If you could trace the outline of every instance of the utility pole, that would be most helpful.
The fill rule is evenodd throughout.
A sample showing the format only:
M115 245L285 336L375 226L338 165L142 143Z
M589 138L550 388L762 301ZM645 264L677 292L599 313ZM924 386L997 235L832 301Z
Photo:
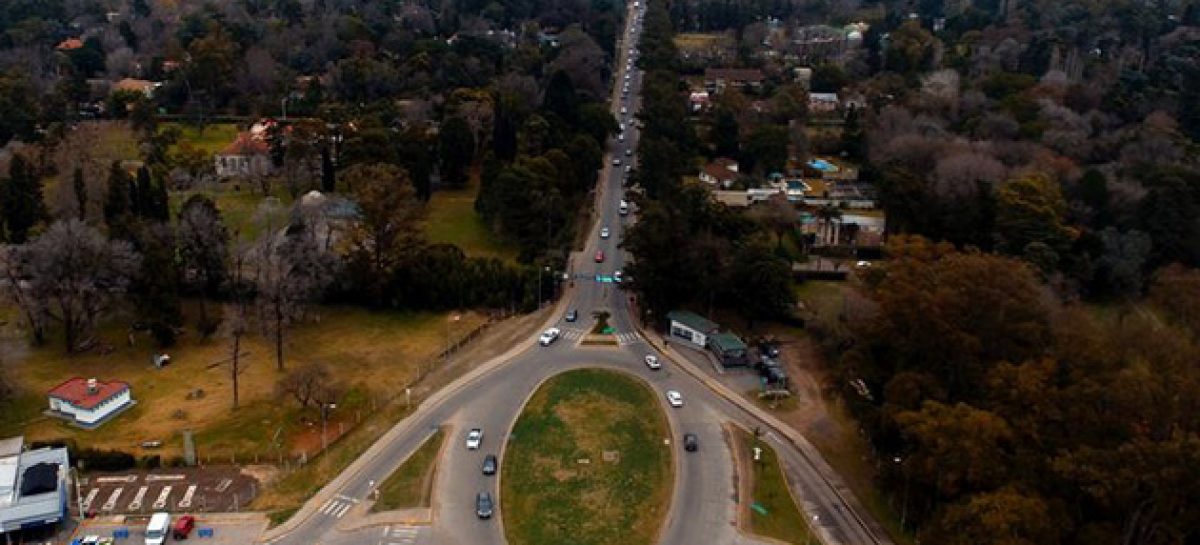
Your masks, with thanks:
M322 403L321 409L322 423L322 453L327 449L327 421L328 411L336 408L336 403Z

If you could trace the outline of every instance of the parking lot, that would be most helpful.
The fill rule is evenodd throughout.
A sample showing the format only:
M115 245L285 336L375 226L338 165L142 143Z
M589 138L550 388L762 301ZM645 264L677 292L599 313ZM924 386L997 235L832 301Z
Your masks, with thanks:
M155 470L114 473L93 473L82 477L77 497L71 499L71 509L76 512L82 505L82 511L90 515L147 515L159 511L178 513L235 512L251 501L257 492L257 480L233 467L167 468Z
M265 529L268 523L266 517L259 513L217 513L196 515L196 525L190 537L205 545L247 545L255 542ZM144 531L150 517L141 515L113 515L99 517L85 521L71 536L72 540L83 540L92 536L108 539L112 544L143 544L145 539Z

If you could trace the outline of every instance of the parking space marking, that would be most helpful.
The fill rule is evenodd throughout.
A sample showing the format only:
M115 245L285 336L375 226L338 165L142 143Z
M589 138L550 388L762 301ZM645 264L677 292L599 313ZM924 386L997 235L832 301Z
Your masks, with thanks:
M103 505L102 508L103 511L114 511L117 502L121 495L123 491L123 487L118 487L111 493L109 497Z
M127 508L128 511L135 511L140 510L145 496L149 488L148 486L140 486L133 500L129 504Z
M164 509L167 505L167 501L170 494L172 490L172 486L168 485L163 487L154 503L153 504L153 508L157 510Z
M197 485L189 485L185 492L184 496L177 504L177 508L184 509L188 509L191 507L193 495L197 489Z
M226 478L221 481L215 488L216 492L222 493L232 485L232 479Z
M137 475L125 475L123 476L106 476L98 477L94 480L99 483L132 483L137 481L138 477Z
M145 477L145 482L172 481L177 481L186 479L186 475L178 474L168 474L164 475L150 474Z
M93 502L101 490L98 488L92 488L88 493L82 503L82 510L85 512L89 510Z

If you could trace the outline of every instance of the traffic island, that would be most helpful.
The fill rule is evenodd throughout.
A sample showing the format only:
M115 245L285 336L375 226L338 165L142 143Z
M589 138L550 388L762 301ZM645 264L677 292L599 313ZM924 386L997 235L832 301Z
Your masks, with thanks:
M502 459L500 501L506 539L510 545L538 545L554 543L648 545L656 541L670 505L673 479L672 446L663 440L671 435L658 397L642 380L622 372L594 368L566 372L549 379L533 394L515 424Z
M739 527L754 535L793 544L809 544L820 543L810 530L809 524L791 493L784 473L774 449L754 435L737 426L729 426L733 438L738 469Z
M594 325L588 333L582 336L579 346L596 347L615 347L619 346L619 341L615 334L615 330L607 323L611 313L602 310L592 313L595 320Z

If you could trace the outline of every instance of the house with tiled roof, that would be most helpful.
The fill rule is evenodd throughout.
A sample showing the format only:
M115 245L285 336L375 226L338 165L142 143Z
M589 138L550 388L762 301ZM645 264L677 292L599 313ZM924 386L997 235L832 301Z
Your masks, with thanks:
M242 132L237 135L236 139L215 155L214 160L215 171L218 177L223 178L262 176L269 174L272 167L269 154L269 147L264 135L247 132Z
M722 189L727 189L732 186L739 176L739 165L735 160L727 158L716 158L711 162L703 166L698 177L700 181L709 185Z
M72 377L48 391L49 410L45 414L63 419L75 425L89 429L97 427L137 403L132 398L129 384L122 381L103 382L93 378Z

